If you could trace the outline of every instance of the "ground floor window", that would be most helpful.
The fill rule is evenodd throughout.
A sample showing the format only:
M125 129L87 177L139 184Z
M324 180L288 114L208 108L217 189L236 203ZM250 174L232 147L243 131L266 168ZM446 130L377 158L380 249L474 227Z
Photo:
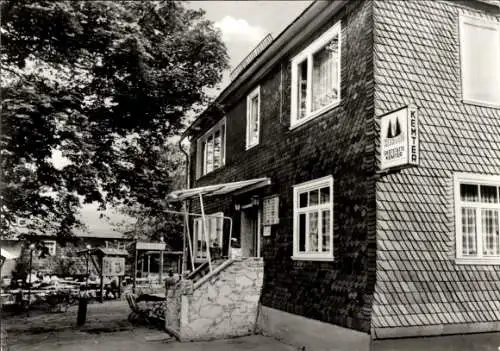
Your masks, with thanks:
M201 260L207 259L207 240L204 234L206 229L206 231L210 248L222 248L223 236L223 212L212 214L205 217L206 226L204 231L202 217L199 217L194 220L194 229L193 233L194 239L193 241L194 245L194 255L196 259Z
M293 187L293 198L294 202L293 213L293 259L318 260L333 260L333 177L328 176L319 179L299 184Z
M483 175L464 173L456 173L454 179L455 222L457 261L463 263L479 263L483 262L488 263L500 263L500 227L499 223L500 211L500 175Z

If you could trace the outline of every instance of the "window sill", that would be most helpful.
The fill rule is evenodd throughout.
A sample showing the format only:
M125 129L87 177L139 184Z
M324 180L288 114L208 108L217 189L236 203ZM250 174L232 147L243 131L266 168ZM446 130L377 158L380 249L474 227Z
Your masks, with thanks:
M220 171L225 168L226 165L225 164L223 165L222 166L207 173L203 174L199 176L195 179L197 181L203 178L204 177Z
M466 104L473 105L481 107L486 107L491 108L500 109L500 103L495 103L482 101L478 100L470 99L462 99L462 103Z
M319 256L309 255L299 256L293 255L295 256L291 256L292 260L299 261L329 261L333 262L334 260L335 259L331 256Z
M340 105L341 100L339 98L339 100L318 110L304 118L299 120L293 121L293 117L289 129L292 130L302 125L324 113L331 109L332 109Z
M500 265L500 257L492 257L486 258L482 257L484 258L457 258L455 259L455 263L461 265Z

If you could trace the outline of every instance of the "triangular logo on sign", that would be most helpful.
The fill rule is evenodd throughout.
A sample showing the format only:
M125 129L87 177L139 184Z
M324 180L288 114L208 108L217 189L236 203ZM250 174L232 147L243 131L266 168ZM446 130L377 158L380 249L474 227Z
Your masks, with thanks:
M400 135L401 135L401 126L399 122L399 118L397 117L396 116L395 123L392 123L392 121L389 121L387 131L387 138L389 139L394 138Z

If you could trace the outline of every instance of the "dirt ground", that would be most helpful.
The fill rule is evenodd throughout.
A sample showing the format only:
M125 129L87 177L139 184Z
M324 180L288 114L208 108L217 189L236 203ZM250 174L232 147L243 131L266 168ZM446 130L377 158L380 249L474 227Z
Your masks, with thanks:
M43 313L35 311L31 312L29 317L25 314L17 315L2 314L2 326L6 332L7 346L9 351L50 351L54 350L75 351L91 350L102 351L158 351L162 350L183 351L217 351L244 350L263 351L267 350L280 351L291 351L296 349L270 338L256 335L241 338L194 343L179 343L161 330L132 325L128 322L127 317L130 311L128 305L125 301L113 301L102 303L88 304L87 323L82 327L76 327L77 306L73 306L67 311L63 313Z

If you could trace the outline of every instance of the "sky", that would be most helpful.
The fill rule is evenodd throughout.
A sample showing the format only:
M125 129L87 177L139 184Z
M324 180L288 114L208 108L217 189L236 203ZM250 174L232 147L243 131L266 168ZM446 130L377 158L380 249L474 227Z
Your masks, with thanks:
M228 52L231 70L235 68L267 34L271 34L274 39L307 7L314 1L260 1L191 1L185 3L187 7L195 9L202 8L206 13L206 18L214 22L214 26L218 28L222 34L222 38L226 45ZM229 70L224 77L223 86L229 83Z
M275 38L308 6L313 2L311 1L190 1L185 3L186 7L197 9L201 8L206 11L206 18L214 22L214 26L220 29L224 41L227 47L231 69L235 68L266 35L270 33ZM85 205L81 210L81 218L86 225L90 233L108 233L113 231L112 227L106 220L99 218L98 205ZM115 222L119 222L123 218L114 211L108 210L106 214ZM229 70L224 76L222 87L229 83ZM57 163L61 163L61 155L56 155Z

